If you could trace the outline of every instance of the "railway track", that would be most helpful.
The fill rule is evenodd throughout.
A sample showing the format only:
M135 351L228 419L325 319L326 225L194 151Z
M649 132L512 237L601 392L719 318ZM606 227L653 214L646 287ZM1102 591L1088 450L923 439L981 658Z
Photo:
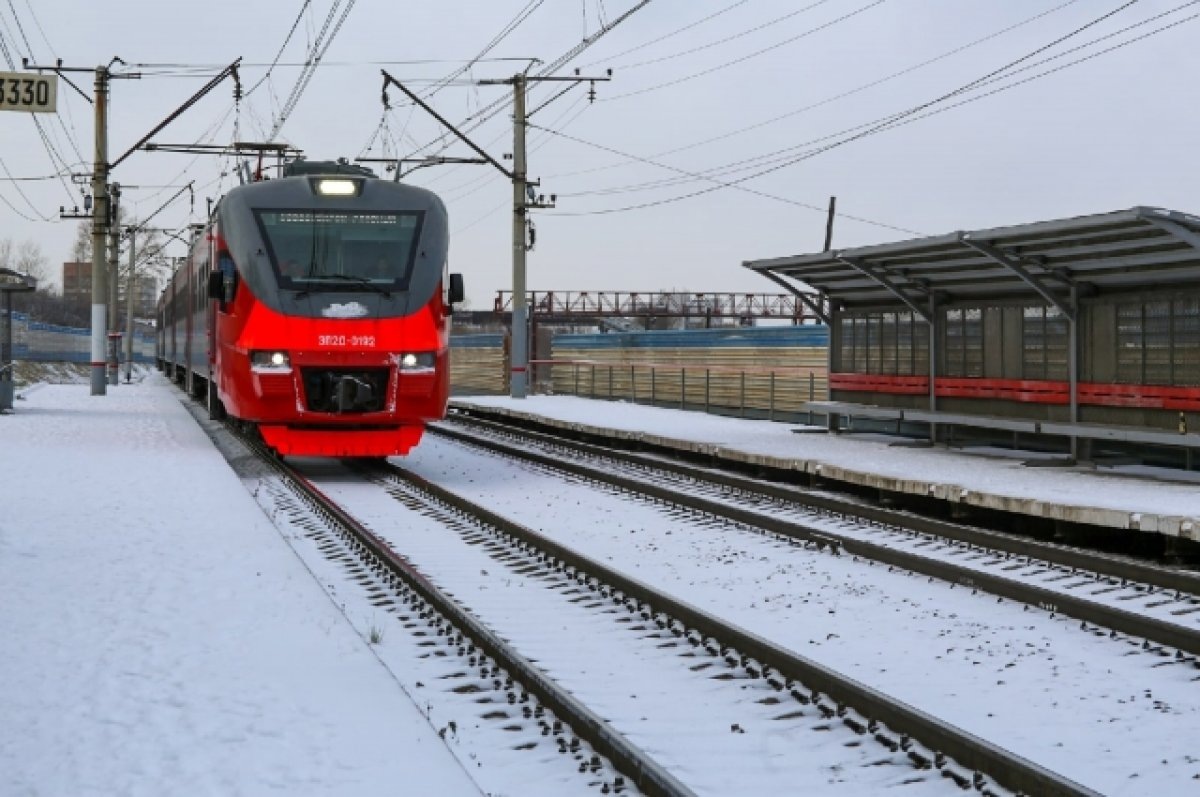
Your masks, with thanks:
M631 788L648 795L689 795L693 793L648 755L619 734L568 691L549 678L538 667L439 588L391 546L313 485L305 476L251 441L244 441L255 447L259 462L269 464L279 478L271 498L330 562L336 563L365 590L373 606L393 612L406 631L421 639L419 647L436 649L431 655L458 660L452 664L442 663L439 678L450 681L453 692L470 696L480 718L499 723L520 737L515 748L554 747L584 776L588 786L603 794L628 792ZM385 626L373 626L371 632L377 642L388 632ZM459 723L451 721L441 732L460 733Z
M374 470L348 482L361 485L363 479L384 487L391 501L464 537L464 545L486 553L513 578L545 582L551 591L593 614L580 621L581 634L593 637L598 622L652 658L657 650L657 665L706 686L734 684L743 699L731 698L715 716L737 718L727 724L731 740L765 722L796 732L803 727L843 741L834 746L867 753L833 760L832 770L877 768L894 773L901 764L912 773L893 782L916 794L936 785L973 788L984 793L1093 794L1085 786L803 657L785 648L573 551L415 475L397 470ZM363 586L373 606L396 612L407 633L427 633L448 676L465 694L481 693L477 705L495 708L480 715L522 730L524 749L557 749L579 771L587 786L608 794L636 790L651 794L726 793L692 779L648 733L628 719L641 708L613 706L583 694L561 671L548 666L546 650L514 641L517 635L480 616L457 597L473 588L469 579L441 592L451 609L443 614L417 585L437 588L428 562L417 565L392 542L328 498L283 498L279 505L301 517L302 533ZM819 529L806 546L842 550L841 542ZM391 570L388 558L408 563L413 583ZM515 647L510 657L493 651L495 642ZM367 537L346 530L357 524ZM334 478L334 492L348 481ZM747 692L759 700L745 702Z
M1055 545L866 504L845 498L576 441L463 415L454 415L452 422L431 427L431 433L605 485L780 535L978 590L1068 616L1161 655L1193 659L1200 654L1200 574Z
M417 516L463 536L464 547L486 551L491 560L521 578L542 581L569 603L581 605L593 617L586 630L593 633L598 620L611 627L605 640L621 636L675 675L671 680L690 681L693 696L720 690L739 712L719 715L739 718L716 743L735 740L758 723L774 722L794 733L820 732L822 754L835 751L836 781L847 782L844 767L857 765L863 772L891 770L883 782L919 794L971 788L983 794L1024 793L1054 795L1094 794L1084 787L965 732L554 543L547 538L400 469L385 465L359 472L362 478L385 487L389 500L402 504L410 519ZM497 633L425 573L437 567L422 554L419 564L328 496L306 476L261 450L252 458L234 451L232 458L243 471L275 473L268 502L275 514L359 583L374 606L392 611L407 630L427 637L420 644L437 648L443 669L450 669L454 692L480 695L481 715L504 722L536 723L547 747L557 747L600 793L697 794L658 759L630 741L628 736L578 698L579 684L568 690L545 672L542 650L534 662L508 641L511 632ZM356 480L332 479L335 492ZM635 677L642 682L647 677L644 658ZM836 782L819 784L823 793ZM446 660L458 656L462 668Z
M443 527L442 532L422 526L397 533L407 557L454 594L467 603L493 628L537 660L539 667L606 717L616 732L638 737L663 765L700 793L777 793L801 786L835 794L839 785L868 790L905 786L910 793L934 793L969 785L987 793L1005 793L996 781L1023 785L1032 794L1087 794L1070 782L913 709L560 545L475 503L395 466L361 472L409 509ZM789 755L753 772L762 737L789 740ZM822 766L801 752L806 745L821 744ZM837 780L814 779L827 769L837 773ZM447 549L446 530L458 541ZM336 491L338 479L327 482Z

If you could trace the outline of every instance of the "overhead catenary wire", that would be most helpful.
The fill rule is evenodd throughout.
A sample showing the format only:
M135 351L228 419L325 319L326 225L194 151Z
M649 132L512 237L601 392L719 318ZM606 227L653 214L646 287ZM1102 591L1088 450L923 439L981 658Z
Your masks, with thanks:
M452 188L441 190L440 195L448 202L453 202L461 200L475 193L492 179L491 174L484 174ZM548 124L565 127L572 123L590 106L584 95L580 95L576 100L565 107L556 119ZM528 150L528 154L532 155L543 147L552 137L548 135L542 135L539 140L531 141Z
M583 96L565 110L553 124L558 124L561 119L561 125L564 129L569 126L590 107L590 104L582 103ZM465 225L451 232L455 235L459 235L471 229L506 208L510 207L510 201L506 200ZM545 135L531 143L529 150L530 155L538 151L553 138L549 135ZM446 202L451 203L462 200L478 191L483 186L478 186L457 197L448 197ZM576 105L580 106L572 113ZM475 182L484 182L482 178Z
M304 0L289 30L271 62L262 76L250 88L246 90L243 96L247 98L257 90L263 83L269 79L284 51L291 40L312 0Z
M446 86L452 84L456 79L469 72L472 67L478 63L490 52L516 30L543 4L545 0L529 0L525 6L481 49L477 55L453 71L447 76L435 82L433 89L423 96L427 99L435 94Z
M52 127L49 135L43 127L42 122L35 114L31 116L39 132L41 138L52 160L57 159L59 163L65 165L67 161L59 152L55 144L50 141L49 136L54 132ZM36 57L34 49L26 34L19 15L12 0L7 0L8 7L26 52L31 59ZM53 118L58 119L59 124L72 147L77 157L81 161L85 160L72 136L56 113ZM5 44L2 48L5 59L11 69L16 70L16 64L11 52ZM48 48L52 50L31 7L26 3L31 16L35 21L37 28ZM1 41L4 34L0 34Z
M28 114L33 122L43 146L52 164L56 170L65 170L69 172L70 164L62 155L52 141L42 121L36 113ZM10 70L16 71L16 62L6 39L11 37L11 30L6 37L4 30L8 32L8 25L1 14L0 23L3 23L3 30L0 30L0 55L2 55ZM8 7L16 25L21 39L25 45L27 51L32 55L33 51L26 36L12 0L8 0ZM74 196L64 178L59 180L68 197ZM39 211L35 207L34 211L38 216L48 219ZM28 198L21 192L24 199L28 202Z
M625 71L680 58L734 41L785 21L793 17L809 12L831 0L818 0L809 5L758 24L752 27L710 42L705 43L679 52L631 63L620 63L613 66L614 70Z
M658 158L698 148L705 145L729 139L782 121L858 94L956 55L1029 24L1074 4L1080 0L1067 0L1058 5L983 36L902 69L822 99L771 117L767 119L720 134L651 154L649 158ZM547 175L552 178L574 176L613 169L637 161L628 160L577 170Z
M343 0L335 0L318 35L310 48L309 65L302 69L271 131L269 138L273 140L294 111L322 60L355 5L356 0L346 0L346 4L335 24L332 21Z
M742 56L707 69L701 70L672 80L604 98L603 102L611 102L656 91L688 82L743 63L823 31L854 18L883 4L886 0L873 0L866 5L790 37Z
M659 200L621 207L579 212L559 212L554 215L567 216L599 215L637 210L681 201L737 185L782 169L870 135L927 118L1047 76L1121 48L1197 18L1200 14L1176 21L1142 35L1044 72L942 108L924 113L927 109L979 86L1031 58L1094 26L1138 2L1130 0L1119 7L989 73L939 97L908 109L860 126L861 130L823 146L788 158L746 176L722 184ZM1196 4L1199 0L1193 0L1166 13L1171 13Z
M788 157L792 153L837 137L854 133L890 119L893 115L881 117L782 149L754 157L729 163L703 172L708 175L727 174L743 171ZM979 84L976 89L1013 77L1153 22L1197 4L1200 0L1191 0L1183 5L1115 31L1031 64ZM603 189L561 194L565 196L581 196L599 194L610 194L664 187L694 181L686 178L672 178ZM1048 70L1034 77L1045 76L1140 40L1142 36L1069 63L1058 69ZM980 99L1029 81L1021 81L972 99ZM1152 35L1194 18L1190 17L1150 32L1146 36ZM947 106L945 111L968 103L963 102ZM917 118L926 118L932 114L926 114Z
M447 75L432 81L432 87L422 95L425 100L430 99L448 86L454 85L461 76L466 74L490 52L516 30L543 4L545 0L529 0L501 30L472 58L463 63ZM392 108L386 106L380 120L366 145L360 150L359 157L369 150L386 125L387 117ZM410 78L404 81L408 84L420 83L422 81ZM401 129L401 137L407 132L407 120ZM475 80L470 80L467 85L475 85Z
M52 221L52 217L41 213L21 188L19 182L12 182L13 187L33 212L37 218L28 215L20 210L6 197L0 194L0 200L17 214L24 219L31 222L42 221ZM12 174L2 157L0 157L0 167L8 178L12 178Z
M789 157L786 153L792 153L839 136L855 133L872 126L892 120L897 114L889 114L882 117L794 145L757 156L737 161L705 171L709 175L725 174L744 170ZM1200 0L1193 0L1179 7L1134 24L1044 60L1030 65L1020 70L1009 70L1006 75L1011 76L1043 63L1062 57L1072 52L1094 44L1183 9L1194 4ZM673 178L671 179L605 189L594 193L618 193L628 190L640 190L687 182L687 179ZM986 76L976 83L980 86L1001 78L996 75L1004 70L998 70L990 76ZM686 148L678 148L653 157L680 151ZM1052 44L1038 49L1035 53L1046 50ZM1019 63L1030 56L1026 56L1013 63ZM1076 31L1063 38L1068 38L1080 31ZM592 192L577 192L577 196Z
M615 29L649 4L652 0L639 0L636 4L591 35L585 38L553 61L540 69L535 73L537 77L545 77L553 74L580 55L610 32ZM491 103L459 124L458 127L465 133L471 132L513 103L511 97L501 97ZM439 154L451 145L442 141L444 137L440 136L415 150L407 157L418 155L424 152L430 147L442 143L442 147L432 154Z
M712 20L746 4L750 0L737 0L737 1L693 22L669 32L656 38L614 54L601 61L595 61L580 65L581 70L610 63L614 60L654 45L690 30Z
M705 180L719 184L715 188L731 188L783 203L825 213L825 207L800 201L741 185L736 182L726 182L705 174L692 172L619 151L613 148L566 134L561 131L530 124L531 127L576 143L637 160L643 163L682 174L693 180ZM842 212L839 216L866 224L915 235L924 235L920 231ZM556 215L575 215L568 213Z

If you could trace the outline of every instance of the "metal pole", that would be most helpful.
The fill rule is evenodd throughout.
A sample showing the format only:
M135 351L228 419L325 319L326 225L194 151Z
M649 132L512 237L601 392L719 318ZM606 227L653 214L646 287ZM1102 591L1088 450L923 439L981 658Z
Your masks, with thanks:
M930 412L935 413L937 409L936 392L936 380L937 370L936 365L938 357L937 339L938 315L935 294L931 293L929 301L929 313L930 319L928 325L929 329L928 362L928 399ZM937 423L932 420L929 425L930 442L936 444L937 440Z
M526 273L526 221L527 217L526 174L526 78L524 74L514 76L514 147L513 151L514 167L512 176L513 194L512 242L513 272L513 294L512 325L511 398L522 399L527 396L526 375L528 359L526 320L527 316Z
M92 212L92 270L91 340L90 377L91 395L106 395L105 371L106 363L105 347L107 322L105 305L107 293L106 277L105 236L109 219L109 199L107 191L108 166L107 161L107 114L108 72L106 67L97 67L95 71L94 96L95 123L94 146L94 162L92 182L93 207Z
M1068 351L1069 403L1070 424L1076 424L1079 420L1078 392L1079 370L1079 339L1078 332L1079 310L1079 291L1077 283L1072 283L1070 296L1071 300L1071 314L1068 318L1069 329ZM1070 445L1070 455L1072 460L1079 460L1079 438L1072 434Z
M832 238L836 206L836 196L831 196L829 201L827 219L824 247L823 251L827 252L831 250Z
M109 339L107 369L107 384L114 386L118 384L118 354L119 344L117 339L119 332L118 294L119 284L119 245L120 229L119 218L121 190L119 183L113 183L110 190L112 196L109 228L108 289L108 306L107 310L109 329Z
M126 366L126 372L125 377L127 382L131 381L131 377L133 354L133 341L134 323L133 318L135 285L136 287L135 272L136 234L132 228L130 234L128 275L127 275L126 330L125 352Z

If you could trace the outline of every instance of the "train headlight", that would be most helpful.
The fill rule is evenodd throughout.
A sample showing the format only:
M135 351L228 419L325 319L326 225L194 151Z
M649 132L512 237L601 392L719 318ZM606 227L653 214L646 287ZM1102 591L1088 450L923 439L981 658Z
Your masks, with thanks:
M426 352L414 353L413 352L402 354L399 360L400 370L404 372L416 372L433 371L435 364L435 354L431 352Z
M320 179L316 181L316 189L319 194L326 196L354 196L358 194L359 188L357 181L346 179Z
M287 352L275 350L276 351L251 351L250 356L252 369L277 372L290 370L290 358Z

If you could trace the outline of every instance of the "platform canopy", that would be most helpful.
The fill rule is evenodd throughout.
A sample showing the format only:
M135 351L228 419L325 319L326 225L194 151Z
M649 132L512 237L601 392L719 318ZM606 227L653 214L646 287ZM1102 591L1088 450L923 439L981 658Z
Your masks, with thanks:
M745 262L744 266L796 291L793 280L815 289L836 306L904 304L927 319L931 295L939 302L1008 297L1040 298L1072 316L1071 287L1079 287L1081 295L1200 282L1200 217L1160 208L1136 207L1128 210L1013 226L953 233L886 244Z

